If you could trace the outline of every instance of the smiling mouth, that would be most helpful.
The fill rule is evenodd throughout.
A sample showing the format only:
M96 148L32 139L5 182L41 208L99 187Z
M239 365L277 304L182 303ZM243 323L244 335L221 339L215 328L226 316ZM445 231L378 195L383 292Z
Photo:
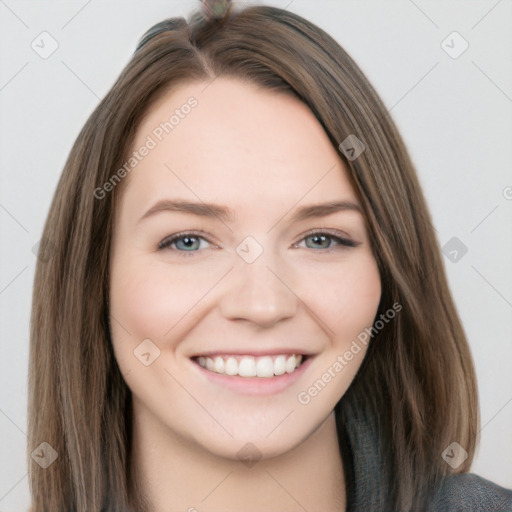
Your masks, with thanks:
M291 374L302 364L307 360L309 356L300 354L279 354L256 357L248 355L232 355L200 356L193 357L192 360L200 366L205 369L212 372L229 376L236 376L250 378L258 377L263 378L270 378L286 374Z

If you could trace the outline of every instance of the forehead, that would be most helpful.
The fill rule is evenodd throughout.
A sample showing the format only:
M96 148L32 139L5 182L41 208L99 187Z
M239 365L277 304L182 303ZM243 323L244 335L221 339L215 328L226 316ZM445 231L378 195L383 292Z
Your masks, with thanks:
M296 98L235 79L218 78L209 84L202 82L183 84L168 92L153 105L136 131L132 152L146 146L151 148L130 173L125 193L127 201L136 201L147 206L152 201L167 197L187 197L242 206L246 204L263 206L278 203L282 209L287 205L295 204L307 195L307 202L343 199L358 201L347 177L347 170L343 161L311 110Z

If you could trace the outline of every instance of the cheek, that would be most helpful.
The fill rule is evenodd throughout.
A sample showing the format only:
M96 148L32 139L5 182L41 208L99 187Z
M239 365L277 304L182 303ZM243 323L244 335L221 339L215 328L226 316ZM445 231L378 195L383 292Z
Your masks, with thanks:
M208 290L208 278L203 279L190 269L186 271L177 268L172 272L166 264L157 263L147 264L141 259L135 258L131 261L117 261L111 284L111 312L113 316L131 335L132 341L140 340L147 338L157 341L164 339L168 333L201 299ZM118 328L117 331L124 337L123 330Z
M309 291L305 296L310 298L305 302L323 322L326 330L330 337L335 337L339 340L348 342L365 328L371 326L377 312L381 296L381 281L377 265L372 255L363 255L337 267L336 271L327 268L323 271L315 273L305 284L305 289Z

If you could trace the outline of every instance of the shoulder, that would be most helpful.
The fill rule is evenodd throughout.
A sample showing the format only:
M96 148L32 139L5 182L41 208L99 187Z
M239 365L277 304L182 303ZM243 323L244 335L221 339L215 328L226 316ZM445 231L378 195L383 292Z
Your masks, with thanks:
M442 482L435 497L432 510L435 512L512 512L512 490L507 489L498 485L475 474L468 473L447 476Z

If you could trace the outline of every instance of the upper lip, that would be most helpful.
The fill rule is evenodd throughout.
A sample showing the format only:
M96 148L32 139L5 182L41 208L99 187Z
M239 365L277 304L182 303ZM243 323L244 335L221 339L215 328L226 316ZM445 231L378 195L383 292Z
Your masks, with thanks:
M309 356L314 355L312 352L298 348L282 348L259 350L242 350L238 348L231 350L221 350L198 352L195 353L190 356L192 358L201 356L204 357L210 357L221 356L236 355L241 356L246 355L256 357L279 355L298 355Z

